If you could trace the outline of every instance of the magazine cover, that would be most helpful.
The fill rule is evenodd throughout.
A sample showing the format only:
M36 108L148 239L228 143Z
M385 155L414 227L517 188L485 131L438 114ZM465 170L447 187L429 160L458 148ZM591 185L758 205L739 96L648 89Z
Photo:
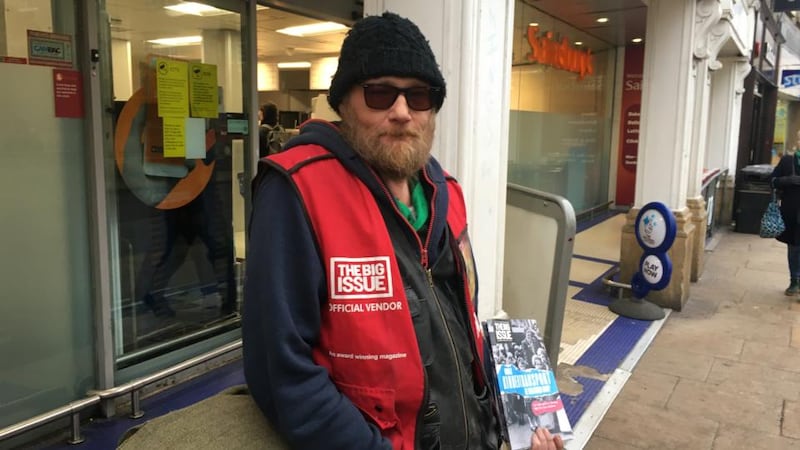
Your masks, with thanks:
M554 434L558 434L566 441L572 438L572 429L565 411L545 347L536 320L516 320L492 319L485 322L486 335L491 347L491 356L494 369L493 374L497 377L493 381L504 425L503 436L509 443L512 450L529 449L533 431L539 427L544 427Z

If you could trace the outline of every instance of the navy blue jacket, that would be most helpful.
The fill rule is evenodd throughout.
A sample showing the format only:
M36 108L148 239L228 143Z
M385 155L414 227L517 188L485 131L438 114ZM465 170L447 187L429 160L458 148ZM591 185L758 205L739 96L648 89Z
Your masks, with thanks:
M390 443L381 436L378 429L366 421L356 407L330 381L327 371L312 360L312 350L319 338L320 322L320 309L327 297L325 274L312 231L297 193L285 174L261 161L258 175L253 185L253 209L247 254L242 326L245 376L254 400L278 431L285 436L293 448L342 450L391 449ZM319 144L333 152L346 168L363 180L380 204L389 205L393 202L383 184L341 137L337 129L329 124L311 121L302 127L301 134L287 142L287 151L298 145ZM425 170L431 181L437 185L436 210L446 212L448 200L445 176L437 162L432 157ZM430 261L435 261L438 253L436 247L447 227L445 213L434 216L428 253ZM416 241L408 225L409 240Z

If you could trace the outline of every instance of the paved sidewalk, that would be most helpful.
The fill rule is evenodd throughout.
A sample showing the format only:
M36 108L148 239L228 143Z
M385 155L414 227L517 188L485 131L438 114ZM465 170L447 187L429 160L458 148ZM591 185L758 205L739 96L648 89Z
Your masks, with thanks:
M755 235L719 230L714 248L706 252L705 269L699 281L692 284L689 299L682 312L673 312L634 369L631 376L584 448L590 450L663 449L719 450L732 449L800 449L800 303L795 299L782 294L789 282L785 245L771 239L762 239Z

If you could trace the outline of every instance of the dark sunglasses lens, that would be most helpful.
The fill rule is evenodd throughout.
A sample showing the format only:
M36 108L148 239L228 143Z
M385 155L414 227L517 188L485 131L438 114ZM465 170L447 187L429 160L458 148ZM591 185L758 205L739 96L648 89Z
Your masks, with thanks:
M400 91L395 87L383 85L366 85L364 88L364 96L367 106L374 109L388 109L394 104Z
M424 111L431 109L433 106L432 98L433 92L429 87L416 87L414 88L410 88L406 91L405 95L408 106L413 110Z

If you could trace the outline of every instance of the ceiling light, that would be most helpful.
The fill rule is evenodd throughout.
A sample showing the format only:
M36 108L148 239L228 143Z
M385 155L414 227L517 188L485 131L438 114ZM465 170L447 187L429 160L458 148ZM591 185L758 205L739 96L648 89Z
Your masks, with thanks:
M539 25L540 24L536 22L533 22L529 23L529 26L532 27L538 27Z
M147 42L158 45L171 47L180 46L196 45L202 43L202 36L196 35L198 36L188 36L165 38L149 40Z
M307 68L311 67L311 63L306 61L300 61L296 62L280 62L276 64L279 69L300 69Z
M233 14L233 11L224 10L204 4L193 2L182 2L174 5L163 6L164 8L175 12L179 14L185 14L208 17L229 14ZM261 5L256 5L256 11L269 9L269 7Z
M576 41L575 40L574 45L579 46L583 45L583 42L581 41Z
M641 38L637 38L639 37L632 39L632 42L635 43L640 43L644 40Z
M345 25L333 22L319 22L317 23L290 27L277 30L276 31L283 34L300 37L329 33L340 31L347 29Z
M230 14L231 12L204 4L193 2L183 2L173 5L164 6L164 8L181 14L186 14L200 16L213 16L226 14Z
M596 20L599 23L605 23L609 21L609 19L605 17L601 17Z

